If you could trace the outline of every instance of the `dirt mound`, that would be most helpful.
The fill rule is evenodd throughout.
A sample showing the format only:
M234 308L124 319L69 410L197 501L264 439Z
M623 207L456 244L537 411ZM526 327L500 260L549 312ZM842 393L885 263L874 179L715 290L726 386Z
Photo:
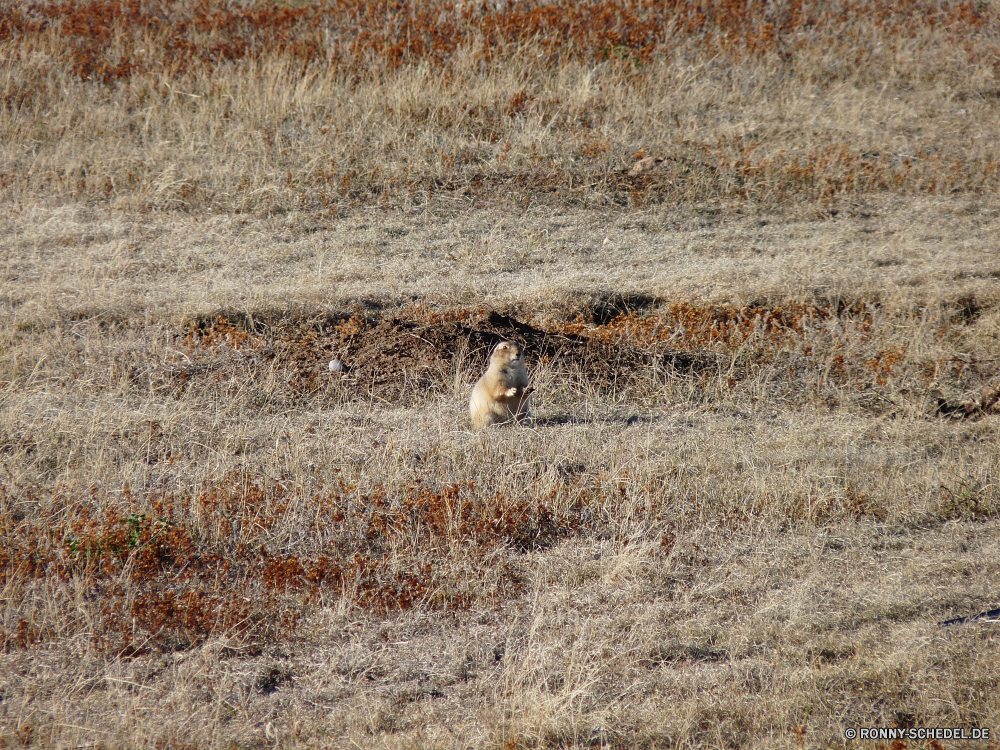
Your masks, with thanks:
M897 409L903 401L932 394L937 400L934 416L974 418L998 412L995 363L907 356L906 345L880 335L890 317L874 303L816 305L789 301L781 306L666 304L649 296L610 294L567 302L567 309L545 318L526 320L488 310L453 309L442 312L418 304L391 312L359 307L353 315L290 319L277 316L270 320L215 317L178 333L177 356L165 367L152 370L150 387L214 388L222 399L249 387L263 408L282 408L324 393L334 401L357 398L388 403L410 403L434 394L467 389L485 369L491 350L500 340L513 339L525 348L530 373L543 368L546 377L600 394L648 391L650 371L696 376L720 376L730 392L754 373L766 373L768 381L800 405L818 399L829 405L852 399L860 409ZM143 362L121 365L141 374Z
M628 347L618 347L577 336L553 335L516 320L493 312L481 320L465 322L459 320L426 322L395 317L381 321L374 327L356 332L348 326L342 326L335 336L329 337L327 345L349 369L349 380L378 390L383 398L397 397L407 390L438 390L448 385L456 369L462 365L473 374L483 370L494 346L502 340L511 339L523 344L532 360L559 360L565 367L575 369L599 386L612 384L623 369L628 370L647 362L643 353ZM310 369L327 367L327 360L317 363L313 360ZM299 357L300 366L308 363Z
M315 389L336 375L330 372L329 363L335 359L344 364L340 379L347 388L382 400L398 401L406 394L439 391L452 387L456 371L471 383L485 367L493 347L502 340L514 340L526 347L530 366L541 362L582 378L600 391L622 386L641 369L659 365L685 371L700 370L715 364L714 356L689 352L652 352L624 343L613 343L570 333L552 333L496 312L461 312L445 316L411 317L399 315L376 321L357 316L334 323L308 323L272 328L274 335L260 353L292 368L303 385Z

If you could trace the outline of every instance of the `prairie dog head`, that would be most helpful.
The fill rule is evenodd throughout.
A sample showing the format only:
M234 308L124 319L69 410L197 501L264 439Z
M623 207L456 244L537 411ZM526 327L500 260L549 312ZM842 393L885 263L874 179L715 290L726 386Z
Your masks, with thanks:
M490 361L491 365L516 367L523 364L523 358L521 348L518 344L512 341L502 341L496 345L491 355Z

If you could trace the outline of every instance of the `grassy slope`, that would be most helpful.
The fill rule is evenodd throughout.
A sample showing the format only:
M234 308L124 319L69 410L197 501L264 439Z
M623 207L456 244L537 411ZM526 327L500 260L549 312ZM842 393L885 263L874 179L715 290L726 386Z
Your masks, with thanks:
M573 55L530 44L570 33L539 9L458 15L453 30L425 50L399 41L440 27L437 5L405 35L368 38L380 63L369 72L302 16L264 16L259 48L242 48L239 12L218 20L216 37L180 26L192 46L171 52L155 28L109 41L83 5L75 27L54 30L4 5L0 307L0 591L0 743L12 746L547 746L766 747L841 746L845 726L999 726L996 628L983 622L941 629L939 621L998 605L998 416L965 411L1000 373L996 184L996 14L987 7L879 5L865 23L808 9L764 19L716 4L701 25L659 27L651 14L598 33L578 31ZM468 433L464 400L486 353L447 334L456 319L486 330L485 307L533 324L542 347L534 353L535 427ZM604 341L636 355L612 376L591 359ZM668 159L651 175L626 174L639 150ZM475 39L493 34L521 54L492 56ZM334 354L359 368L345 381L323 369ZM401 358L416 339L437 342L415 359ZM224 39L226 62L197 56ZM395 315L412 327L375 327Z

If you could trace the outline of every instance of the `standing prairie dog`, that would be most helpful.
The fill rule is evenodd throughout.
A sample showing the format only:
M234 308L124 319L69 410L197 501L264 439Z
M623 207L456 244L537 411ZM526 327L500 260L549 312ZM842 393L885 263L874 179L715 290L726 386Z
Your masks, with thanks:
M529 380L520 346L514 342L504 341L496 345L491 355L489 368L475 385L470 400L470 412L474 429L479 430L493 424L528 417Z

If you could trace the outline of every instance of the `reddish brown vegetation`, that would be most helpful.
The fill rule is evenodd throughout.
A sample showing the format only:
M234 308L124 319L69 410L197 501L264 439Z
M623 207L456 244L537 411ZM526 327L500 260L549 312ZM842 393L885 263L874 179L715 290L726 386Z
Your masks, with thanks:
M35 46L45 46L56 65L102 92L129 91L118 138L141 148L144 121L130 117L150 103L173 102L183 76L282 61L298 72L333 73L350 91L388 79L398 71L422 64L451 76L460 48L488 71L514 65L541 80L558 65L606 63L620 72L622 84L646 90L654 64L672 61L714 69L765 60L768 75L795 88L846 81L876 87L889 76L894 86L915 83L956 86L957 96L992 102L995 91L966 91L966 74L930 61L961 56L961 70L999 70L1000 18L981 3L914 0L771 6L723 0L708 2L517 2L498 12L489 3L329 1L306 7L92 0L69 2L0 5L0 43L12 52L23 51L25 68L1 92L6 110L21 121L53 107L53 88L27 63ZM793 137L713 135L654 140L661 164L651 172L629 175L615 157L626 144L609 142L607 134L621 118L602 92L582 104L545 90L536 81L487 102L450 101L399 108L388 102L379 116L411 133L390 148L395 166L376 153L359 154L346 134L343 116L298 112L292 134L282 132L288 123L250 120L273 164L273 190L263 191L252 173L183 176L163 191L157 166L137 154L115 164L83 157L46 170L14 164L0 173L0 189L13 196L47 194L102 202L127 196L148 208L216 207L234 211L304 209L330 213L374 201L387 206L420 201L438 190L483 201L508 196L519 202L546 200L585 204L590 188L619 205L726 198L776 204L797 198L829 205L841 197L884 191L908 194L992 191L1000 181L1000 160L988 145L915 140L913 151L866 147L827 127L807 133L804 124L781 126ZM564 140L557 152L539 153L516 141L517 122L532 116ZM419 165L428 156L411 136L425 127L479 145L443 149L436 168ZM213 108L235 128L247 124L228 115L232 103L216 82L191 95L204 112ZM353 155L288 165L279 141L291 138L301 148ZM912 63L900 67L896 55L903 55ZM722 121L739 115L721 112Z
M90 497L76 500L70 492L45 492L0 484L8 509L0 517L0 530L6 542L0 552L0 584L20 597L20 619L3 623L2 648L19 648L57 636L51 623L39 627L38 609L46 605L58 607L68 628L76 614L68 591L76 590L95 605L99 621L92 623L94 640L102 648L129 654L150 647L170 650L202 641L211 634L233 636L250 645L290 635L304 610L342 598L375 614L417 606L447 609L502 602L520 591L520 577L504 550L521 551L547 545L582 526L581 512L600 491L599 485L586 488L574 479L518 497L478 492L471 482L461 486L417 480L404 487L362 489L341 480L337 487L304 494L286 490L282 482L235 472L199 493L134 497L126 486L118 503L95 489ZM60 511L25 518L13 510L12 492ZM302 540L293 545L274 541L272 530L290 523L301 527ZM101 506L108 508L97 518L91 509ZM51 590L56 601L42 602Z
M360 73L428 61L445 66L457 48L481 41L480 54L484 60L510 57L526 44L537 45L548 54L538 64L573 58L595 60L616 58L640 66L667 51L667 42L694 36L706 58L724 54L733 61L766 53L779 53L787 63L806 42L830 40L861 27L870 37L916 38L930 29L947 29L949 42L968 47L972 38L997 20L979 2L929 3L918 0L805 4L797 1L775 9L729 0L690 3L677 0L656 3L619 0L612 2L517 2L498 12L488 3L458 3L435 0L377 3L354 0L331 0L302 8L268 5L215 4L204 0L188 3L88 0L73 2L15 4L4 8L0 17L0 41L25 39L57 29L70 43L65 51L67 63L76 74L109 83L143 72L181 73L190 68L283 54L307 64L317 62ZM874 54L871 48L857 48L853 65L861 66Z

